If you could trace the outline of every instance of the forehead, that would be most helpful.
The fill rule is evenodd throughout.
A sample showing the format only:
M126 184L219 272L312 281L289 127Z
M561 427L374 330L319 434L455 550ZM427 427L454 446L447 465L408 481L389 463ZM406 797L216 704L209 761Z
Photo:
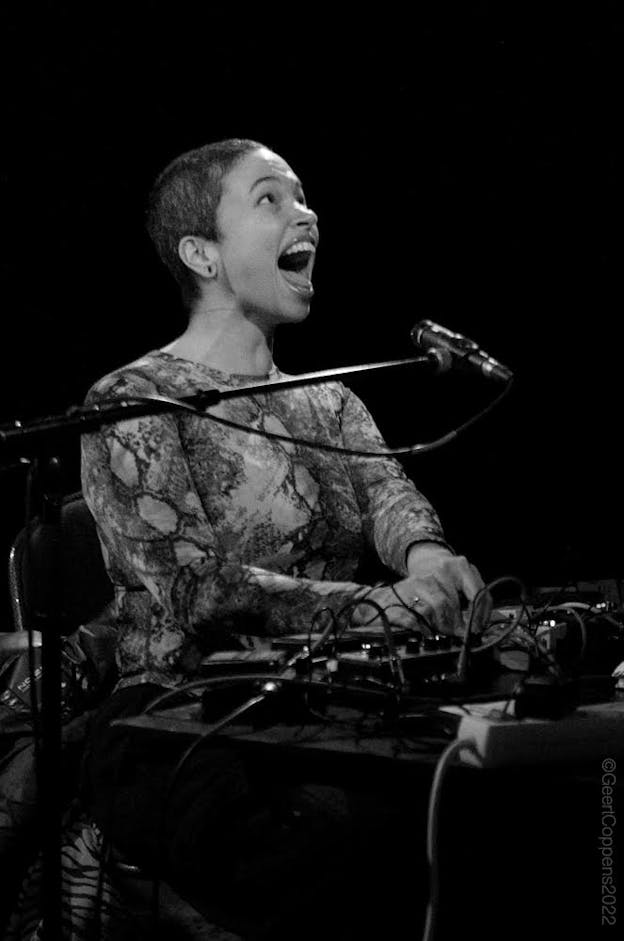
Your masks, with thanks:
M256 180L269 176L275 177L284 182L300 185L299 179L283 158L266 148L261 148L250 153L237 162L224 178L223 185L224 193L229 192L235 194L247 193Z

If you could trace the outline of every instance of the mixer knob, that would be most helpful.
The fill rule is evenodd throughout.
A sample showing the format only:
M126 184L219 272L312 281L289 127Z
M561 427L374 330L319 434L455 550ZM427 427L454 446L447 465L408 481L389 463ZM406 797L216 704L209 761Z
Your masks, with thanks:
M370 660L380 660L387 657L389 652L387 644L381 643L366 643L362 645L362 650Z
M416 632L414 635L409 637L406 642L405 649L407 654L416 654L420 653L421 649L422 640L423 640L421 632Z
M423 646L424 650L432 651L436 651L450 649L452 641L451 637L447 635L437 634L423 638Z

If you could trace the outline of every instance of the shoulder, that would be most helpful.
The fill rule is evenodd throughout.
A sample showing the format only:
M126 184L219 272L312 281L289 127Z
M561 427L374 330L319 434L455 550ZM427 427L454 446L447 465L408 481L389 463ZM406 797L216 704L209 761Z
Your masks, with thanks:
M92 403L107 398L114 398L132 395L146 395L164 391L168 386L167 375L168 364L158 351L151 351L141 357L110 372L93 383L86 394L86 403Z
M347 386L340 381L332 381L315 386L308 387L309 393L317 407L326 411L334 413L340 421L348 419L352 412L359 412L360 408L364 408L360 398Z
M294 393L293 400L308 401L319 407L328 408L333 411L341 411L347 398L351 395L350 390L339 381L324 381L326 382L311 383L300 386L294 386L286 392ZM301 377L296 374L289 374L275 368L271 373L271 377L277 380L295 380Z

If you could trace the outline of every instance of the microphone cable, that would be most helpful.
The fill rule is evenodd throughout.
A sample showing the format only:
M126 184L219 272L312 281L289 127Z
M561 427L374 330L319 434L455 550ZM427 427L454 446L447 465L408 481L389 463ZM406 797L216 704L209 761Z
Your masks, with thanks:
M367 458L384 458L429 453L450 443L481 419L486 417L511 391L514 380L510 380L503 390L496 398L455 428L430 442L373 451L350 448L278 433L255 428L203 411L197 406L183 400L160 395L138 396L125 399L106 399L99 403L102 406L119 406L120 402L125 402L131 405L138 404L158 403L172 406L172 410L188 411L200 418L207 419L221 425L272 440L282 441L316 450L340 454L345 456Z

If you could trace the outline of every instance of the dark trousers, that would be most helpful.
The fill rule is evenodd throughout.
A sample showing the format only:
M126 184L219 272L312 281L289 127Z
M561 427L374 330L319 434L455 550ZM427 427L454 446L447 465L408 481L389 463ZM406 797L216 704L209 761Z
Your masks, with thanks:
M323 784L281 781L267 760L252 760L234 747L206 741L194 753L176 779L174 790L167 796L172 771L190 742L173 736L110 726L113 719L137 714L162 691L157 686L141 685L118 691L100 710L93 723L86 769L87 803L95 820L115 848L150 871L168 879L183 895L216 903L219 910L232 913L231 926L250 925L246 936L271 939L288 938L359 939L395 935L409 925L410 936L419 937L428 887L419 854L413 851L409 862L400 861L394 839L398 810L369 796L364 802L344 789Z

